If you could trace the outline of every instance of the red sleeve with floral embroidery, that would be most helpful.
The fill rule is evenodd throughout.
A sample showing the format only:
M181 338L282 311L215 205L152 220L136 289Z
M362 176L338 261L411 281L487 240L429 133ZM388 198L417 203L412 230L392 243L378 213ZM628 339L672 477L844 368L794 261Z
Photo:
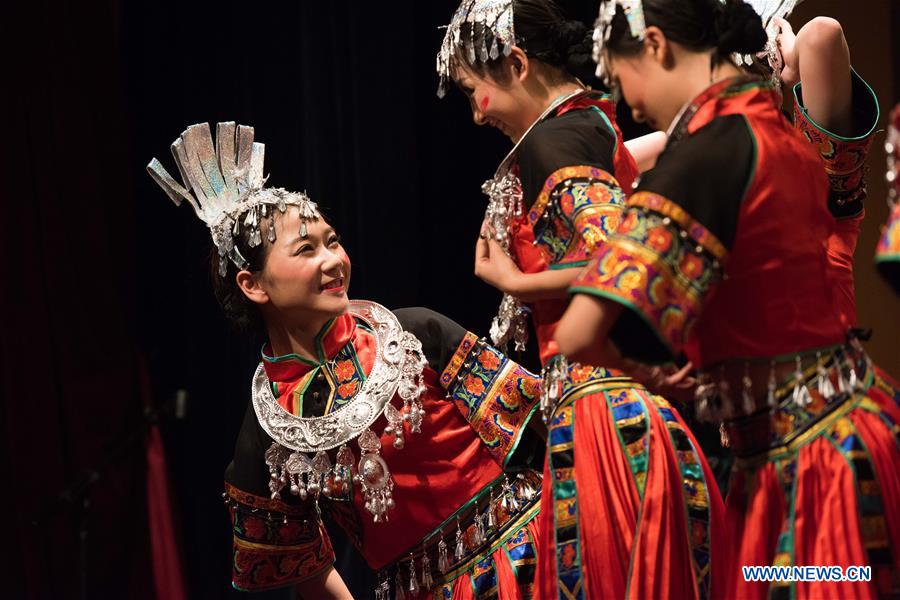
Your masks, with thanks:
M625 199L624 193L614 177L600 168L589 166L568 166L557 170L547 178L537 199L527 213L528 222L534 233L535 244L543 250L545 260L550 268L575 267L584 265L594 256L598 247L618 226Z
M852 85L852 107L854 130L850 136L841 136L823 127L811 118L803 102L802 83L798 83L794 88L794 125L818 151L823 159L830 186L829 209L837 219L850 218L861 215L866 194L865 161L871 147L879 115L878 101L873 90L855 71L851 71Z
M471 333L467 333L441 375L440 382L463 415L500 465L505 465L517 446L536 408L540 390L540 379Z
M226 497L233 526L233 586L239 590L250 591L282 587L301 582L330 568L334 561L334 553L328 536L313 502L307 501L298 506L290 505L280 500L265 498L244 492L226 483Z

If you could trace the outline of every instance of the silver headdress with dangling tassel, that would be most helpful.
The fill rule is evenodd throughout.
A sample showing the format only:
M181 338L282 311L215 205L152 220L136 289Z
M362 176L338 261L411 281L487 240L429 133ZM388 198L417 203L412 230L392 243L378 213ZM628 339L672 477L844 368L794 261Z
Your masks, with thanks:
M437 59L436 69L440 79L437 95L442 98L446 94L447 81L452 78L452 63L457 53L462 53L468 63L473 64L477 62L484 63L510 54L512 47L516 42L514 27L512 0L463 0L448 25ZM467 39L463 41L463 28L467 28Z
M760 16L764 28L768 38L764 51L769 64L773 71L772 80L780 85L780 74L783 67L783 61L777 41L777 37L780 32L779 27L774 23L775 18L787 18L802 0L745 0ZM735 53L732 57L738 66L751 66L753 57L750 55L743 55ZM720 0L724 3L727 0Z
M234 242L240 236L242 224L249 229L248 245L253 248L262 243L260 226L263 219L269 218L267 238L270 243L275 241L274 209L284 213L288 206L298 206L301 219L301 235L306 237L306 222L320 219L320 214L316 205L303 193L290 192L280 188L263 188L266 180L263 174L264 144L254 142L254 131L252 127L226 122L217 124L215 146L208 123L190 125L172 145L171 149L184 184L179 184L155 158L146 166L150 175L179 207L183 199L187 200L197 215L209 228L219 255L219 275L225 276L229 258L240 270L248 266Z
M643 6L641 0L606 0L601 3L593 35L593 59L597 63L596 76L610 88L610 83L606 71L603 56L604 47L611 34L612 24L618 8L621 7L629 25L631 35L639 40L643 41L646 28Z

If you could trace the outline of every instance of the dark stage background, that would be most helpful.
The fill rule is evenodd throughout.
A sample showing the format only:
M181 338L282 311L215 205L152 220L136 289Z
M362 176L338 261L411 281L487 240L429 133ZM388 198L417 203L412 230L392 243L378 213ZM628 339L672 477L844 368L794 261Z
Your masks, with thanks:
M230 534L221 498L222 478L248 398L248 381L258 357L258 343L230 332L212 296L206 271L209 235L185 205L178 210L147 177L143 167L154 156L173 167L168 146L187 124L231 120L255 126L257 139L266 144L269 184L308 191L342 233L354 264L352 294L391 306L424 305L448 314L471 329L485 332L499 296L472 276L472 249L485 202L478 189L510 146L499 132L472 126L467 104L454 92L443 102L435 98L434 56L456 1L242 3L238 2L53 2L38 0L8 8L0 26L4 60L4 172L2 262L4 328L0 340L2 387L0 474L4 523L4 598L151 598L155 596L148 532L143 422L146 405L159 409L173 493L179 554L190 598L236 597L229 584ZM886 0L874 2L868 15L851 14L845 3L808 1L796 22L825 13L843 20L859 70L874 82L885 109L895 96L890 53L889 29L900 30L900 8ZM883 152L875 149L868 229L859 249L861 316L886 315L874 357L897 373L900 304L869 273L875 233L883 217ZM175 419L170 406L179 389L190 399L185 418ZM590 22L594 1L562 3Z

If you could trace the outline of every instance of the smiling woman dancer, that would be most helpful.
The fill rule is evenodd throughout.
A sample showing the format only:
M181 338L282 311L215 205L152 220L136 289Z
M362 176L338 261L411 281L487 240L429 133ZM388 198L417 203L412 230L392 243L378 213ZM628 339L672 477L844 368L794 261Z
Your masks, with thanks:
M709 0L614 0L602 5L598 37L604 74L621 89L633 110L669 134L668 146L631 196L621 224L601 253L571 288L577 293L556 334L561 350L574 359L593 359L616 350L649 361L684 350L704 375L697 411L723 421L737 458L726 504L726 529L732 537L723 547L727 584L722 597L872 597L897 593L900 487L900 451L896 437L900 416L894 406L868 397L871 368L853 344L845 344L846 329L825 248L835 222L827 207L829 188L819 156L780 112L780 96L770 83L746 75L729 60L731 53L756 53L767 40L757 15L745 2ZM872 582L779 581L774 583L745 581L741 566L802 565L872 566Z
M233 586L250 591L294 584L304 598L347 598L350 594L332 564L334 557L320 514L325 511L342 527L372 568L381 571L376 596L473 598L494 592L508 599L531 598L538 540L533 519L539 509L540 473L514 465L513 455L538 402L539 379L449 319L425 309L388 310L373 302L348 300L351 265L338 236L305 194L263 187L263 145L253 142L253 128L220 122L214 145L208 124L190 126L172 146L185 186L176 182L155 159L147 168L176 204L186 199L210 229L217 252L213 258L215 292L227 315L239 323L258 325L269 337L252 382L252 397L226 477L225 500L232 516L234 533Z
M476 251L476 274L506 294L492 331L496 343L524 344L525 312L532 313L546 382L542 404L550 432L540 526L542 545L538 563L539 598L707 597L710 592L711 537L722 511L721 499L700 448L675 411L662 397L655 396L611 365L566 367L551 336L568 303L566 288L618 223L624 196L621 188L630 189L636 170L615 124L615 105L608 96L587 89L575 75L579 66L592 69L590 32L580 23L564 21L556 5L546 0L466 1L459 6L448 28L437 62L442 88L451 78L469 99L475 123L498 127L516 145L484 188L490 197L485 223Z

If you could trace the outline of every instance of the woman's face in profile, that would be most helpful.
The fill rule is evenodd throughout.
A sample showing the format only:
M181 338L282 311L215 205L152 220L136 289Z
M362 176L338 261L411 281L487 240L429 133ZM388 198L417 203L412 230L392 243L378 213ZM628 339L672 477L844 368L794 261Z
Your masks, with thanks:
M529 111L523 109L521 84L516 80L516 74L510 58L505 57L501 66L510 72L508 84L502 84L488 73L481 75L461 64L454 73L454 80L469 102L475 124L491 126L499 130L515 143L521 138L533 120Z

